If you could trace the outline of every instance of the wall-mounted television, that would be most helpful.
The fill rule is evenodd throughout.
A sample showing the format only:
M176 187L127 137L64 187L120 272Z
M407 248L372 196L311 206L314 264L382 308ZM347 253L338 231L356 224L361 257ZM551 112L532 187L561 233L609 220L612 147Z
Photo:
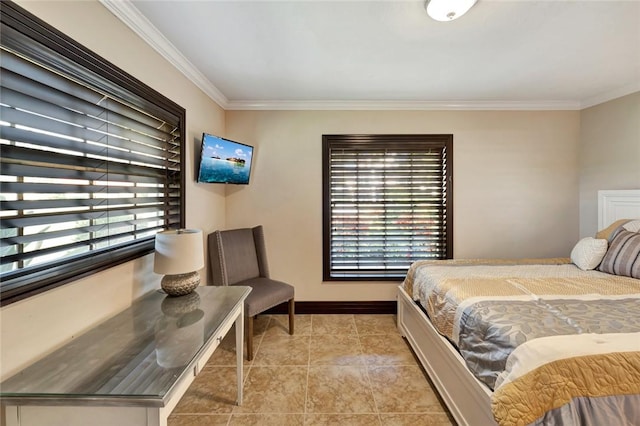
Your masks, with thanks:
M204 133L202 139L202 145L199 169L197 181L201 183L217 183L240 184L248 184L250 179L251 167L253 152L252 146L233 141L210 134Z

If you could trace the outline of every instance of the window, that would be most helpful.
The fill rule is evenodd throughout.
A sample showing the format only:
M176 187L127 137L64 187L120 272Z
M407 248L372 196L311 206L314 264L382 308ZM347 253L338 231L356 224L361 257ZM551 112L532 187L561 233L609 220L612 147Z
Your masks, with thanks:
M164 228L182 227L184 223L184 194L183 157L185 110L11 2L2 2L0 53L1 94L0 99L0 225L0 300L2 304L10 303L89 274L152 252L155 234Z
M408 268L414 261L426 259L444 259L452 257L452 135L323 135L323 280L399 280L405 277Z

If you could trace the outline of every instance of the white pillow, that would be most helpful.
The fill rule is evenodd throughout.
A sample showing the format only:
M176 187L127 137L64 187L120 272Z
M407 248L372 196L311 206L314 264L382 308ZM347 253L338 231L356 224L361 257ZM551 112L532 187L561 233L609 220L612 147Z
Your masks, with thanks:
M600 264L607 251L608 243L606 239L595 239L592 237L587 237L580 240L574 247L570 256L573 263L579 268L583 270L593 270Z
M626 223L623 226L624 229L631 232L640 232L640 219L636 220L633 220Z

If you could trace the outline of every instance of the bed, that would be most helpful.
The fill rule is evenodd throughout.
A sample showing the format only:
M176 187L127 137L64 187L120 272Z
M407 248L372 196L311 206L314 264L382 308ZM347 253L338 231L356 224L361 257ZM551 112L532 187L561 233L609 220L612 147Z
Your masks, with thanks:
M459 425L515 425L612 424L610 419L618 419L621 424L640 424L640 278L640 261L628 264L630 250L640 239L639 222L620 219L640 218L640 190L599 191L599 236L580 240L568 258L503 260L487 259L414 262L398 292L398 327L409 343Z

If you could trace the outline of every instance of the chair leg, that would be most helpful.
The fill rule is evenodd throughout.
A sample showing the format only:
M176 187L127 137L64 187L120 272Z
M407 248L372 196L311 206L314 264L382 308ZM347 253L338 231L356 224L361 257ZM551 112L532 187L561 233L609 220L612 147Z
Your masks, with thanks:
M250 361L253 359L253 319L255 319L251 316L247 316L246 318L247 328L246 332L247 352L247 360Z
M294 334L294 319L295 303L293 297L289 302L288 306L289 316L289 334L292 335Z

